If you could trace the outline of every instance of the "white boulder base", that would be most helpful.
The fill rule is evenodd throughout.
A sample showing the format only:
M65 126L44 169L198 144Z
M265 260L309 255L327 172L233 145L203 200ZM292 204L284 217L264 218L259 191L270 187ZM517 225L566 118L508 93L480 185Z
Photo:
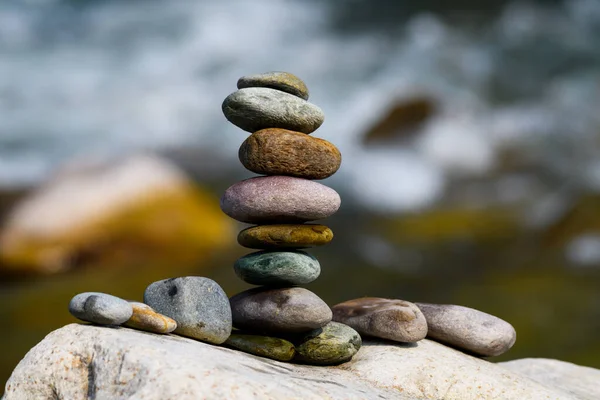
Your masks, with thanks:
M373 342L366 342L350 362L334 367L305 366L279 362L173 335L157 335L125 328L72 324L51 333L28 353L15 369L7 384L4 400L27 399L142 399L146 400L231 399L400 399L504 399L535 400L551 399L572 400L579 399L572 388L538 383L528 377L493 363L467 355L427 339L411 345ZM569 385L577 386L578 382L568 381Z

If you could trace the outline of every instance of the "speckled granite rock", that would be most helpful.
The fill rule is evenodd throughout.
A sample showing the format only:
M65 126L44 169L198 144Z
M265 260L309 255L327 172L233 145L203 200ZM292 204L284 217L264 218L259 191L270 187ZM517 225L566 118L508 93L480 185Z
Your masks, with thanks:
M290 342L284 339L236 332L231 334L225 344L226 345L251 354L280 361L289 361L295 356L295 346Z
M239 278L248 283L256 285L281 286L300 285L307 284L317 279L320 274L320 265L317 259L309 254L301 251L262 251L251 253L236 260L234 267L234 271Z
M327 226L311 224L285 224L281 225L267 225L255 226L242 230L238 235L237 240L239 244L245 247L257 249L289 249L313 247L328 244L333 238L333 232Z
M282 175L293 176L308 179L324 179L334 174L339 168L341 164L341 154L337 148L328 141L301 133L282 129L271 128L261 130L254 133L243 142L239 150L239 159L246 169L261 175Z
M119 325L127 321L131 316L133 312L132 306L126 301L118 297L103 293L93 292L85 292L74 296L70 302L69 306L69 310L72 315L81 320L106 325Z
M229 95L222 104L222 110L226 118L232 123L245 131L252 132L267 128L282 128L309 134L318 129L324 120L324 115L320 108L315 105L293 95L274 89L258 87L252 87L239 90Z
M336 305L332 307L334 321L346 324L358 331L361 335L365 335L402 342L416 342L423 339L427 333L427 323L424 316L415 304L401 300L365 297L347 301Z
M177 327L176 321L155 311L148 305L140 302L130 301L130 303L133 309L133 313L129 320L128 320L122 325L132 328L157 333L169 333L175 330Z
M295 343L297 352L294 360L313 365L336 365L350 360L358 351L363 343L360 336L355 330L348 326L337 322L331 322L323 327L312 331L304 335Z
M571 394L590 382L572 377L564 381L564 389L543 385L525 376L484 360L473 357L426 339L415 344L407 345L365 341L359 352L347 363L331 367L297 365L270 360L172 335L155 335L129 329L72 324L51 333L28 353L15 369L7 384L4 400L39 399L115 399L162 400L166 399L193 400L200 398L227 400L248 400L269 399L273 400L302 399L312 400L385 399L405 400L428 399L494 400L502 399L541 400L592 400Z
M214 281L205 277L188 276L157 281L148 286L144 294L144 302L150 306L156 311L169 317L177 322L175 333L211 343L218 344L222 343L229 337L232 327L231 311L227 296L221 287Z
M238 89L241 89L251 87L265 87L280 90L294 95L308 101L309 96L309 92L304 82L296 76L287 72L274 71L270 72L244 76L239 79L237 83Z
M428 326L428 337L435 340L481 356L496 356L506 352L512 347L516 340L516 333L512 325L501 319L481 311L466 307L455 305L444 305L420 303L416 303L425 316Z
M260 287L241 292L230 299L234 327L254 332L269 333L292 333L303 332L322 327L331 321L331 310L327 304L315 294L308 290L300 287L286 288L274 288Z
M296 223L322 219L326 218L334 214L340 208L341 200L337 192L326 186L310 180L284 176L269 176L248 179L237 183L228 188L221 199L221 209L229 216L241 222L261 224L274 223Z

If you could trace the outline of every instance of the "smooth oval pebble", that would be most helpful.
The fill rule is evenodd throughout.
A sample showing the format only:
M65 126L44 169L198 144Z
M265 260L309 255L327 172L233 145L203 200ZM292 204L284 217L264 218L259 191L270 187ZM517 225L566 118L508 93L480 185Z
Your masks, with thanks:
M315 294L306 289L297 287L291 288L275 288L260 287L241 292L230 299L234 327L241 329L263 333L293 333L307 331L319 328L330 322L332 317L331 310L327 304Z
M341 154L337 148L328 141L301 133L278 128L268 128L255 132L242 143L238 153L239 159L245 168L258 174L269 175L286 175L309 179L324 179L334 174L339 168L341 164Z
M208 278L192 276L167 279L155 282L147 287L144 294L144 302L158 312L171 318L176 321L177 327L174 332L181 335L216 344L221 344L229 337L232 327L231 311L228 298L222 288L215 282Z
M306 100L309 98L309 92L304 82L296 76L290 73L277 71L263 73L245 76L241 77L238 81L236 86L240 89L251 87L266 87L286 92Z
M175 330L177 327L176 321L166 316L156 312L151 307L146 304L138 302L130 301L130 303L133 309L133 313L129 320L122 325L132 328L157 333L169 333Z
M317 279L320 274L320 264L316 258L302 251L259 251L242 257L237 260L234 265L234 269L237 276L245 282L256 285L281 286L300 285L309 283Z
M481 356L497 356L509 350L514 344L516 340L516 332L512 325L499 318L475 309L456 305L444 305L421 303L416 303L426 317L429 328L428 337L432 339Z
M296 343L296 355L294 360L304 363L314 365L333 365L342 363L350 360L358 351L362 344L362 340L358 332L347 325L335 322L331 322L326 325L307 334Z
M416 305L407 301L390 299L365 297L348 301L332 306L333 320L350 326L363 335L403 342L416 342L426 337L428 329L425 317Z
M225 343L226 345L251 354L280 361L289 361L295 356L295 346L290 342L286 340L278 338L241 333L235 332L237 333L232 333Z
M322 219L326 218L332 215L339 209L341 201L339 194L331 188L316 182L299 178L284 176L268 176L252 178L236 183L227 189L221 199L220 204L222 211L231 217L241 222L260 224L281 223L296 223Z
M288 93L273 89L261 87L252 87L238 90L227 97L222 104L222 110L227 120L245 131L252 132L267 128L282 128L309 134L319 128L324 120L324 115L321 109L315 105Z
M95 292L85 292L74 296L70 302L69 306L69 310L72 315L81 320L104 325L120 325L127 321L131 316L133 312L132 306L127 301L115 296L103 293Z
M238 234L237 240L239 244L245 247L257 249L302 248L324 245L330 242L333 238L333 232L327 226L310 224L284 224L280 225L263 225L251 227L243 230Z

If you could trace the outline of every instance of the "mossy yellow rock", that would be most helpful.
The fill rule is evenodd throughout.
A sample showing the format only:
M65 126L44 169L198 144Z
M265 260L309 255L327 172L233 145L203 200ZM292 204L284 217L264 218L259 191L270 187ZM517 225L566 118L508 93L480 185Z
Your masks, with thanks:
M259 249L304 248L324 245L330 242L333 238L333 232L327 226L311 224L282 224L280 225L264 225L251 227L241 231L238 235L238 243L245 247Z
M228 244L232 226L227 217L220 211L217 198L193 184L178 167L158 157L145 155L132 157L101 165L85 166L63 173L40 188L16 206L0 234L0 264L6 273L55 273L83 264L116 264L161 259L174 263L202 257Z

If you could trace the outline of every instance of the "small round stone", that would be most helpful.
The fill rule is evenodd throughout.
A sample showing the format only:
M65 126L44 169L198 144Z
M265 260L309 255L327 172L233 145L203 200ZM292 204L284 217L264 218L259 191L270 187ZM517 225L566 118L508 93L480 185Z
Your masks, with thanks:
M310 134L321 126L324 120L324 115L321 109L315 105L293 95L274 89L259 87L253 87L239 90L229 95L222 104L222 110L227 120L245 131L252 132L267 128L281 128Z
M229 346L248 353L280 361L289 361L295 356L295 348L293 344L286 340L278 338L234 332L224 344Z
M301 285L309 283L317 279L320 274L320 264L316 258L302 251L259 251L242 257L237 260L234 265L235 272L239 278L248 283L256 285L278 286Z
M426 317L429 328L427 336L432 339L481 356L498 356L509 350L514 344L516 340L516 332L512 325L497 317L471 308L455 305L445 305L416 303Z
M331 188L316 182L304 179L286 176L269 176L252 178L236 183L227 189L221 199L220 206L224 213L241 222L258 224L299 223L327 218L332 215L339 209L341 201L339 194Z
M318 365L333 365L342 363L350 360L358 351L363 343L360 336L355 330L348 326L337 322L331 322L321 328L314 330L303 337L296 344L296 354L295 361L299 361L307 364Z
M202 277L190 276L163 280L152 283L146 289L144 295L144 302L158 312L171 318L176 321L177 327L174 332L178 334L214 344L221 344L229 337L232 327L231 311L228 299L222 288L213 280Z
M244 167L253 172L265 175L286 175L309 179L324 179L334 174L339 168L341 164L341 154L337 148L328 141L301 133L283 129L269 128L255 132L244 141L239 150L239 158Z
M118 297L103 293L93 292L85 292L74 296L70 302L69 306L69 310L72 315L81 320L104 325L120 325L127 321L132 316L133 310L129 302Z
M333 232L327 226L310 224L292 224L284 225L261 225L252 227L245 229L239 233L237 239L239 244L247 248L262 249L267 249L304 248L324 245L330 242L333 238Z
M307 331L319 328L330 322L332 317L331 310L325 302L309 290L297 287L289 288L272 288L260 287L245 291L233 296L230 300L234 326L237 328L260 333L294 333Z
M299 78L291 73L275 71L274 72L270 72L245 76L241 77L238 81L236 86L240 89L251 87L263 87L270 88L286 92L306 100L309 98L309 92L304 82Z
M177 327L176 321L155 311L149 306L143 303L130 301L130 303L133 309L133 313L130 319L123 324L125 326L136 329L162 334L174 331Z
M350 326L363 335L403 342L416 342L426 337L428 328L426 319L423 314L415 304L406 301L380 298L360 298L341 303L332 307L334 321L340 322Z

